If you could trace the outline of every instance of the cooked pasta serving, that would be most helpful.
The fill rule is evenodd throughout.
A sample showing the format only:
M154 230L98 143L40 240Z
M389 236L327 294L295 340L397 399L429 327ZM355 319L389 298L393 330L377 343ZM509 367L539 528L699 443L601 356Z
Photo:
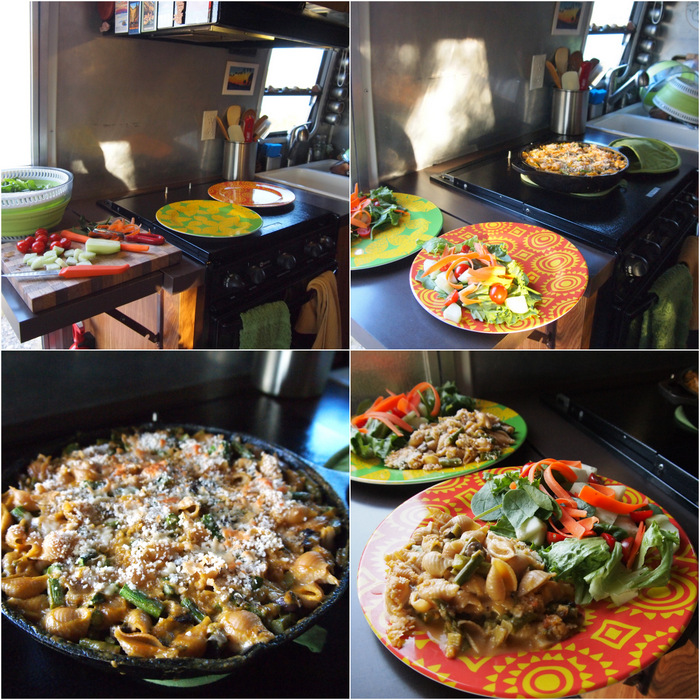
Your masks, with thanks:
M208 431L189 434L183 429L154 429L150 431L124 431L103 442L84 447L72 446L56 457L39 455L29 466L18 487L11 487L2 494L3 591L6 604L48 633L97 650L148 658L223 657L239 654L254 645L269 642L316 609L339 585L338 575L345 566L344 524L337 507L327 502L318 484L302 472L289 467L275 454Z
M527 150L523 152L523 159L526 164L540 171L570 176L578 176L591 177L614 174L624 169L628 163L626 158L620 153L610 148L601 147L594 144L581 142L567 142L565 143L551 143Z
M580 629L583 617L580 607L574 601L573 585L555 580L552 573L547 572L539 555L524 543L491 532L463 513L453 517L437 511L429 521L415 531L407 545L385 557L387 565L385 601L389 619L387 634L390 643L400 649L413 633L423 629L440 644L447 658L454 658L463 653L479 656L489 656L509 650L540 649L572 636Z

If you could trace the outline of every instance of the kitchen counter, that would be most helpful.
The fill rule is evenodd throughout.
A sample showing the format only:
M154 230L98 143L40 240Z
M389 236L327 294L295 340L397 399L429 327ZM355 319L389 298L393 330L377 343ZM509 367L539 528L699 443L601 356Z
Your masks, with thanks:
M421 349L431 348L450 349L488 349L496 347L510 347L548 332L547 328L508 334L471 333L442 322L427 313L414 299L409 286L409 272L414 255L382 267L351 271L351 335L364 348ZM525 222L522 218L471 197L467 197L431 180L430 176L460 165L470 158L462 158L399 177L384 183L396 191L416 195L434 203L444 214L442 233L477 222L492 221ZM585 314L584 304L595 297L596 292L610 276L615 257L578 242L577 247L585 259L589 273L588 285L582 301L569 314Z
M537 395L506 392L499 396L490 398L512 408L525 418L528 426L528 435L525 443L499 466L519 466L525 462L550 456L558 456L581 460L585 463L598 466L601 473L638 490L659 503L675 516L697 550L698 534L697 510L685 507L671 497L651 479L633 468L550 409ZM463 698L469 695L426 678L395 657L382 644L371 630L359 605L353 605L351 613L351 629L353 670L351 692L353 698ZM657 666L634 677L642 684L642 694L622 683L591 693L590 697L698 697L697 611L679 644L659 661ZM353 601L357 600L357 567L364 547L377 526L400 504L426 487L409 485L388 487L371 484L352 482L352 500L351 559L354 565L351 580ZM648 696L645 684L649 684L653 691Z
M91 697L176 698L248 697L253 698L299 697L348 697L348 664L349 644L348 593L318 622L328 631L326 645L318 654L297 643L290 643L261 655L238 672L213 684L190 688L173 688L129 679L114 673L103 672L73 660L37 643L3 618L2 697L63 698L87 695ZM192 388L178 396L165 394L131 403L131 408L122 403L111 405L106 397L101 410L84 411L77 417L64 415L59 418L64 429L71 430L69 421L82 416L89 426L96 425L97 415L108 416L112 420L137 424L152 420L151 411L157 410L159 419L165 422L186 422L244 432L285 447L317 465L323 465L348 443L348 404L347 369L334 372L321 397L302 399L282 399L262 395L243 377L217 382L215 387ZM7 429L4 433L3 465L11 463L14 454L21 454L13 444L21 437L28 439L27 431ZM319 471L347 503L347 473L319 467ZM300 669L312 669L313 673L306 672L300 680Z
M32 312L7 279L2 279L2 309L20 342L45 335L45 347L62 347L70 337L70 326L74 323L90 319L163 291L174 297L188 291L196 298L196 290L204 285L206 266L184 255L180 262L167 268L150 273L41 312ZM80 224L77 212L92 221L103 221L110 215L94 200L72 200L59 227L70 228ZM291 187L295 191L296 201L334 213L347 227L348 211L347 203ZM283 228L287 218L294 219L286 210L276 217L275 228ZM342 241L339 236L338 260L340 265L343 254L347 258L347 240ZM174 334L180 337L194 335L192 330L181 329ZM339 278L339 290L348 285L346 272L344 284ZM150 331L156 333L163 330L151 326ZM344 319L348 316L346 300ZM114 326L119 324L113 320L107 320ZM202 302L192 301L193 306Z

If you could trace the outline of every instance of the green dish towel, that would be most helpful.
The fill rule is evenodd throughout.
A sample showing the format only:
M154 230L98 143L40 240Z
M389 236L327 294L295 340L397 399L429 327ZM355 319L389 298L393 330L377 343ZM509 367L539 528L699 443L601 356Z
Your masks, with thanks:
M664 142L656 139L631 137L618 139L610 143L610 146L619 150L628 157L630 163L628 173L666 173L677 169L682 161L676 150Z
M288 307L285 302L279 301L261 305L241 313L242 328L239 337L239 349L290 349L292 336L290 315Z
M649 290L657 299L648 310L630 324L627 347L645 349L686 349L693 304L693 278L686 264L677 264L664 272L656 281Z

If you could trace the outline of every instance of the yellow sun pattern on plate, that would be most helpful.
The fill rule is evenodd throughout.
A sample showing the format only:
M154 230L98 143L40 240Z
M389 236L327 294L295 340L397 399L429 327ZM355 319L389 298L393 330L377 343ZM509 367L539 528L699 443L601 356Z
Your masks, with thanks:
M156 212L156 219L165 226L176 231L192 235L210 237L236 237L250 234L262 227L262 219L258 214L242 206L215 201L199 200L189 200L166 205Z

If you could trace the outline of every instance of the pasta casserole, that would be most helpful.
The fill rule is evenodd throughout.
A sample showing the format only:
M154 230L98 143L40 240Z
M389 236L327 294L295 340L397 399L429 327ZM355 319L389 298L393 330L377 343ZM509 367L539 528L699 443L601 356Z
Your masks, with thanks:
M550 143L523 151L522 157L526 164L540 171L570 176L579 176L590 177L614 174L624 170L628 163L626 157L613 149L582 142L567 142L565 143Z
M2 588L6 604L47 633L96 650L148 658L229 657L274 639L314 611L339 585L338 575L345 566L345 523L337 507L328 503L318 483L303 472L287 465L275 454L207 430L189 434L183 428L115 432L111 439L84 447L72 446L56 457L39 455L29 466L18 487L11 487L2 494Z
M574 603L574 586L553 579L554 574L547 572L539 555L524 543L489 531L488 526L481 526L464 513L453 517L437 511L429 520L416 530L406 545L385 557L387 565L385 603L389 618L387 636L390 643L399 648L417 631L426 631L441 646L447 658L454 658L463 653L479 656L489 656L511 650L539 650L571 636L580 629L583 617L580 607Z

